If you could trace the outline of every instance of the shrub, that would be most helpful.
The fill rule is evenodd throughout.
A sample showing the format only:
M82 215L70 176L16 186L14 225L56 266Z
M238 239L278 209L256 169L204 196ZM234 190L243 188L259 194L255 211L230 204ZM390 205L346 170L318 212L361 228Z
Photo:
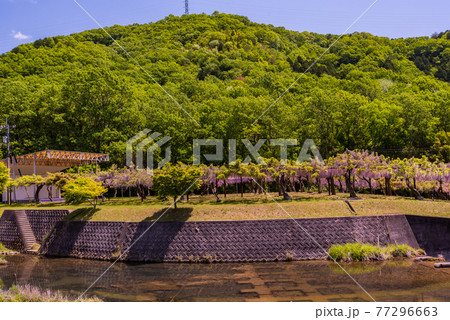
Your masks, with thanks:
M1 242L0 245L0 252L8 252L12 250L7 249Z
M424 254L422 249L417 250L405 244L395 245L390 244L384 247L369 244L355 243L348 243L344 245L335 245L331 246L328 252L329 258L338 261L358 261L381 260L387 260L396 257L411 257Z
M60 291L53 291L49 289L45 290L31 285L17 286L13 285L10 289L6 290L0 289L0 302L69 302L73 301L88 302L101 302L102 300L96 297L77 299L76 297L72 297L63 295Z
M286 261L293 261L294 259L294 254L290 252L286 252Z
M67 203L79 203L87 201L93 205L94 209L96 209L97 203L97 198L108 190L102 186L100 182L95 182L92 178L84 177L80 177L73 180L68 181L66 185L63 188L63 196Z
M9 169L2 163L0 163L0 193L2 193L5 191L7 184L9 180Z

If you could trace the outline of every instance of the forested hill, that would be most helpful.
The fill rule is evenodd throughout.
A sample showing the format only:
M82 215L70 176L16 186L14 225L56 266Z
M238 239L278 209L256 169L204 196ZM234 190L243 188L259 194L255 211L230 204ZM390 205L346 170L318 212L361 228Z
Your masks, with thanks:
M390 39L365 33L345 35L252 127L254 120L337 39L337 35L288 31L283 28L254 23L241 16L215 13L211 15L170 16L156 23L111 27L106 29L174 99L198 121L198 125L100 29L75 34L44 39L22 45L0 56L0 115L14 124L12 150L18 154L47 148L111 153L113 161L123 164L125 141L144 127L171 136L173 160L189 161L192 156L192 138L247 138L254 142L259 138L297 138L301 143L307 138L314 139L324 157L349 149L370 149L392 156L424 155L450 162L450 31L431 38ZM261 149L263 156L275 156L276 149L267 144ZM238 143L238 149L242 154L244 147Z

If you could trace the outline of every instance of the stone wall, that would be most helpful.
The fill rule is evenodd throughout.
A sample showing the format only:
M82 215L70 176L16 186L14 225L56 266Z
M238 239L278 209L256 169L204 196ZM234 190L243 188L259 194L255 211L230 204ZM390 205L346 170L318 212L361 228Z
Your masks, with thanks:
M41 244L44 237L58 221L60 221L69 214L69 210L25 210L26 214L35 237L38 243Z
M69 214L69 210L25 210L28 219L32 230L36 239L37 243L42 244L43 239L47 233L49 233L55 224ZM0 218L0 243L14 250L22 251L24 246L19 229L16 223L15 210L5 210Z
M430 255L436 256L442 254L450 262L450 218L433 217L413 215L407 215L406 218L415 236L420 247L426 251Z
M264 261L312 259L325 258L327 251L332 244L342 244L350 242L360 242L384 245L390 243L407 244L416 248L421 247L431 255L443 254L450 260L450 219L423 216L401 215L377 216L358 216L308 219L251 220L233 221L139 222L69 221L62 220L70 212L65 210L25 210L37 242L42 244L41 253L50 256L73 257L107 260L119 258L125 261L150 262L200 261L204 260L230 262L239 261ZM23 246L21 237L15 221L14 210L6 210L0 219L0 242L15 250L22 250Z
M409 239L399 231L390 238L387 222L395 216L365 216L358 217L323 218L311 219L250 220L236 221L160 222L155 223L149 222L132 223L128 222L100 222L68 221L58 222L48 240L41 249L44 254L54 256L66 256L97 259L114 259L124 253L120 260L148 262L161 262L210 260L227 262L240 261L271 261L291 259L295 260L325 258L327 251L332 244L342 244L350 242L360 242L384 245L397 242L399 238ZM418 243L407 243L416 247ZM124 250L131 246L130 251Z
M5 210L0 218L0 243L1 243L8 248L19 251L23 250L23 244L21 236L16 222L14 210Z

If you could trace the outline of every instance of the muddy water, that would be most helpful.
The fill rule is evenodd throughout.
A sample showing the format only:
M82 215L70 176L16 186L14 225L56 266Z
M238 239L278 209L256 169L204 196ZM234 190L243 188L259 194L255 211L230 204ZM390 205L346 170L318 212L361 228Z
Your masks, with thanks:
M370 301L369 297L334 263L325 261L301 261L303 262L200 264L136 264L116 263L91 290L90 294L96 295L107 301ZM378 301L450 301L450 269L433 269L433 263L425 262L413 262L409 260L390 262L365 264L361 263L343 264L344 268ZM9 263L5 266L0 266L0 276L5 288L14 284L28 283L45 288L58 289L67 294L76 295L85 290L110 264L109 262L64 258L48 258L20 255L6 257Z

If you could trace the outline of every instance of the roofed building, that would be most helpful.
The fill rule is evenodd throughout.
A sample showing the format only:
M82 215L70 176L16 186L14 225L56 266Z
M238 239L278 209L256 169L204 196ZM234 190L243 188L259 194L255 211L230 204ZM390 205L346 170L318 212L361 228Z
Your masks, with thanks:
M49 173L55 173L71 167L78 167L91 164L95 164L96 168L99 163L109 161L109 154L85 152L73 151L45 150L28 154L12 157L8 164L6 159L1 160L5 165L9 165L11 178L14 180L20 176L37 174L44 177ZM30 187L17 187L10 197L13 202L29 202L27 192L34 194L35 186ZM61 197L59 190L52 188L54 194L50 195L44 187L39 194L40 199L46 199L51 198L55 199ZM7 202L7 192L3 193L3 202Z

